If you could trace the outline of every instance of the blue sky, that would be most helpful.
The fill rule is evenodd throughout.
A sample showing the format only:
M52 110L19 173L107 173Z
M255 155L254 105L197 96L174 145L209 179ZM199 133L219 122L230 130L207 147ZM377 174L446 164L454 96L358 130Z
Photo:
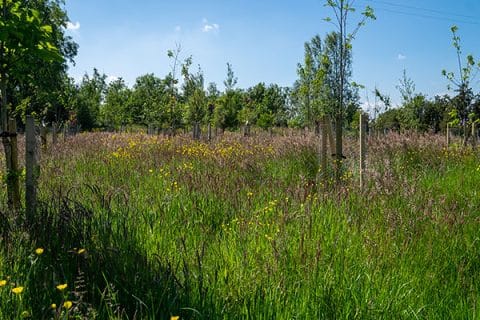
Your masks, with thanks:
M181 44L183 57L192 56L195 65L199 64L203 69L207 82L216 82L220 90L226 74L226 63L230 62L238 79L238 87L245 88L260 82L276 83L282 86L291 86L297 77L296 64L302 61L304 44L316 34L323 36L334 28L322 19L331 15L331 10L323 6L326 0L182 0L172 1L136 0L97 1L89 0L67 0L65 5L71 21L68 32L80 46L75 66L71 67L69 72L77 81L87 72L91 74L94 67L111 77L123 77L131 87L139 75L151 72L162 78L171 70L166 50L175 48L176 44ZM416 84L417 91L431 96L447 93L447 82L441 75L441 69L456 71L456 57L451 38L450 27L457 24L462 41L464 56L471 53L480 59L480 1L476 0L356 0L356 8L361 9L368 5L374 8L378 20L369 22L358 34L353 44L354 66L353 80L367 87L361 92L362 100L373 99L372 92L376 85L380 91L390 94L395 104L399 102L399 95L396 87L404 69ZM358 15L351 18L353 23Z

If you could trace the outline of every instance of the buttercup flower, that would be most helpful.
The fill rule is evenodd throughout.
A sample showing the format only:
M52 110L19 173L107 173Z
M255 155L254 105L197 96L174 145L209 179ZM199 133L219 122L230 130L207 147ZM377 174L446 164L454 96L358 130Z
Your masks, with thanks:
M40 255L44 253L44 249L40 247L35 250L35 254Z
M25 287L20 286L18 287L16 287L11 290L13 292L11 293L17 294L21 294L23 292L24 288Z
M68 285L65 283L66 284L61 284L56 286L56 287L58 290L62 291L66 289Z

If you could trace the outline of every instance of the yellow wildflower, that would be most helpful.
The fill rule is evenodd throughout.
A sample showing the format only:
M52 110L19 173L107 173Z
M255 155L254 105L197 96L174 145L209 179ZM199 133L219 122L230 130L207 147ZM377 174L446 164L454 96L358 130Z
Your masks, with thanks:
M53 303L50 305L51 309L56 309L57 307L58 306L54 303Z
M70 301L65 301L63 305L66 309L70 309L72 306L74 304Z
M80 255L86 252L86 249L82 248L78 250L77 253L78 254Z
M0 280L0 287L2 287L6 285L7 284L7 280Z
M21 294L23 292L24 288L25 287L20 286L18 287L16 287L11 290L13 292L11 293L17 294Z
M58 290L62 291L66 289L68 285L65 283L66 284L61 284L56 286L56 287Z
M178 320L181 318L178 316L171 316L170 320Z
M44 249L40 247L35 250L35 254L40 255L44 253Z

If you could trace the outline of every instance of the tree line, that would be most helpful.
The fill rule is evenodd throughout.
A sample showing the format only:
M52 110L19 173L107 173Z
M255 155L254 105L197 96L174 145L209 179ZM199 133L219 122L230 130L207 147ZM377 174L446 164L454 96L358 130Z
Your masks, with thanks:
M227 64L224 90L220 91L215 83L205 83L204 74L200 66L195 66L192 57L180 59L181 47L167 52L172 68L163 78L152 74L146 74L138 77L132 87L128 87L122 78L107 82L107 76L95 69L78 83L68 76L68 63L73 63L79 47L65 32L68 19L61 0L0 0L2 19L0 23L3 31L0 40L0 81L2 97L3 124L7 117L15 117L21 127L26 115L32 115L44 123L56 123L79 124L84 131L97 128L112 129L133 125L152 126L173 132L196 125L210 125L224 130L235 129L247 124L267 129L274 126L312 128L317 127L322 117L328 116L336 128L355 128L360 110L360 85L352 81L352 41L359 27L369 18L375 18L371 9L367 7L357 28L350 33L346 32L346 15L354 11L347 1L326 1L338 14L337 29L321 38L318 34L305 44L304 58L297 66L298 78L291 87L282 87L276 84L259 83L249 88L243 89L237 87L237 80L231 64ZM458 55L459 69L457 73L442 71L455 90L455 95L430 98L416 91L412 80L404 73L398 87L402 97L401 105L393 107L389 97L375 89L374 94L376 102L371 113L372 126L381 130L415 130L440 132L448 123L465 127L480 118L480 97L472 90L471 83L479 66L470 55L463 62L458 28L452 27L453 43Z

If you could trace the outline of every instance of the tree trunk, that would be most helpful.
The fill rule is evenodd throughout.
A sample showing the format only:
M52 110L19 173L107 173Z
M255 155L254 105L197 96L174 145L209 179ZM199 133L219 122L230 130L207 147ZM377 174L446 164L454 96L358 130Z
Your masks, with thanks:
M344 6L344 0L340 0L340 21L339 25L340 29L340 67L339 100L339 104L338 109L336 115L335 123L336 127L335 129L336 134L335 163L335 175L337 183L339 183L341 179L342 174L343 154L343 123L344 101L345 73L345 54L346 42L347 40L345 35L346 27L346 14Z

